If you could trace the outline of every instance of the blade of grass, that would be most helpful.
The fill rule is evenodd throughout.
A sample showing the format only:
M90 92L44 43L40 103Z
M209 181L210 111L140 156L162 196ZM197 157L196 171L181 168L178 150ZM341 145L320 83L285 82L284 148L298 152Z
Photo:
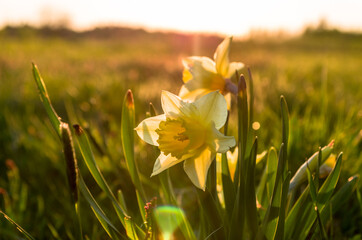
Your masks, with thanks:
M42 102L44 106L51 123L54 129L60 138L61 134L60 126L61 120L59 116L58 116L51 103L46 87L37 67L33 62L32 65L33 75L38 88L39 94Z
M157 114L157 112L153 104L152 103L151 101L149 104L149 112L151 117L154 116L158 115Z
M43 80L36 65L33 62L32 66L34 78L36 82L41 100L44 106L51 123L58 136L62 142L63 146L63 150L66 162L66 169L68 180L69 187L72 198L72 201L74 205L76 215L75 219L76 223L76 228L78 239L82 239L82 230L81 219L79 211L78 196L78 168L74 150L73 143L70 131L68 124L61 122L60 118L57 114L52 105Z
M270 204L267 210L262 224L261 229L258 234L258 238L261 239L265 237L268 239L275 239L276 236L282 239L284 236L285 212L285 208L287 203L287 194L284 190L285 186L289 186L289 182L287 183L284 181L289 178L288 167L287 153L289 134L289 114L287 104L285 99L282 95L280 100L281 108L282 130L282 144L280 150L277 170L273 192L271 199Z
M257 151L258 142L256 136L254 143L252 147L250 156L246 168L247 169L246 174L245 197L245 204L246 208L245 209L246 216L245 223L246 221L246 226L245 226L250 236L250 239L255 239L258 229L257 209L256 204L255 181L255 170Z
M310 194L313 203L316 216L316 217L320 231L322 234L321 239L327 239L325 229L324 229L322 221L321 221L318 207L317 200L318 183L316 183L316 180L313 180L313 177L311 172L308 166L307 165L308 183L309 181L310 190ZM318 162L315 179L316 178L319 177L317 173L319 172L319 164ZM319 163L320 162L321 156L321 148L319 150L319 154L318 161Z
M320 231L321 235L320 238L324 240L328 240L328 237L322 221L320 215L319 209L317 208L316 207L316 212L317 216L318 224Z
M293 239L292 236L298 236L298 234L296 234L301 232L303 225L298 223L306 221L310 214L314 214L307 211L312 208L312 201L310 197L310 189L309 185L308 185L298 199L289 213L286 220L285 225L285 231L284 238L287 239Z
M308 198L310 190L309 189L309 184L304 190L302 194L299 197L287 216L285 223L285 231L284 238L287 239L291 239L291 237L293 233L295 228L298 224L300 221L302 215L305 211L307 204L311 204L310 199L311 198Z
M359 204L360 210L361 213L360 213L362 217L362 199L361 195L360 190L358 187L356 190L356 196Z
M317 191L315 183L313 179L313 177L311 171L307 165L308 184L309 182L310 190L310 195L312 200L316 207L317 203Z
M315 172L314 184L315 184L317 191L319 188L319 176L320 168L322 160L322 151L320 146L319 148L318 157L317 166Z
M91 207L97 218L100 222L102 226L109 236L113 238L115 237L111 230L111 229L120 236L124 239L126 239L126 233L124 228L121 228L122 233L117 230L117 229L112 223L101 208L92 195L85 183L82 177L80 175L79 180L79 188L82 194L88 203ZM119 238L114 238L117 239Z
M323 205L329 200L333 193L337 184L341 171L342 157L343 153L340 153L337 158L336 160L336 164L334 168L321 187L318 193L317 202L319 209Z
M270 203L267 209L264 219L262 223L261 230L258 234L258 239L264 239L265 236L268 239L273 239L276 233L278 220L280 209L282 203L283 181L286 177L283 176L286 166L286 160L283 156L284 152L283 147L284 149L284 143L282 143L279 154L278 165L277 170L274 187Z
M334 168L325 181L318 192L318 194L316 197L316 201L317 207L320 213L324 210L330 199L337 184L340 174L341 170L342 154L340 154L337 158L336 164ZM299 226L294 233L292 237L301 237L302 239L306 238L315 221L317 220L317 215L313 213L315 212L313 204L313 198L312 201L304 210L304 215L303 220L304 224ZM323 219L323 222L327 221Z
M118 190L117 193L117 197L118 201L125 211L128 212L128 210L124 196L121 190Z
M131 219L127 217L125 217L125 226L128 238L132 240L137 240L139 239L136 233L135 228L133 221L131 221Z
M238 110L238 144L237 142L238 148L238 160L235 172L234 181L235 186L238 187L240 180L239 180L243 167L246 148L248 131L248 108L247 97L246 84L245 79L243 75L240 75L240 77L238 85L238 94L237 98Z
M248 68L248 73L249 79L248 84L249 88L248 94L249 92L249 99L248 103L249 109L249 123L253 123L253 118L254 112L253 108L254 104L254 96L253 79L252 74L250 68Z
M177 206L176 198L173 189L172 184L169 173L169 171L168 169L163 172L159 174L158 174L161 185L162 191L163 191L166 203L169 204L176 206Z
M236 191L236 196L235 201L233 205L233 211L230 222L230 226L229 239L239 239L243 238L244 231L245 213L245 170L246 172L245 153L246 149L249 123L247 96L246 82L244 76L240 75L238 86L238 94L237 98L238 112L238 157L234 178L234 183Z
M127 168L131 177L133 183L140 194L143 200L146 201L146 196L142 185L139 177L140 173L136 164L134 153L134 139L135 117L135 111L133 95L131 91L132 90L128 90L124 98L122 110L121 129L121 134L123 151L126 161Z
M12 224L16 226L17 230L24 235L27 239L31 240L35 240L35 238L33 237L25 230L18 224L12 219L1 210L0 209L0 214L2 214L5 219Z
M247 127L248 128L247 139L245 154L247 154L244 156L248 159L250 157L249 154L251 153L251 149L253 145L254 137L254 131L252 127L250 126L252 126L254 115L253 117L254 112L253 108L254 102L254 97L253 80L250 68L247 69L248 73L248 76L247 89L248 87L247 96L248 116Z
M351 177L347 180L349 181L343 185L334 195L331 199L329 203L332 207L332 214L335 214L339 209L342 206L346 203L352 194L358 186L358 184L360 176L356 174L356 176ZM330 216L330 212L329 207L325 207L321 212L321 218L323 221L327 221Z
M222 154L221 162L222 168L221 166L222 172L222 176L221 174L223 193L224 198L226 213L226 222L228 222L231 220L229 219L232 215L233 207L235 199L235 194L234 185L232 181L228 165L228 161L226 153Z
M259 210L259 214L262 221L263 220L266 212L267 207L270 202L272 194L273 188L274 190L275 179L277 171L278 162L278 158L276 150L273 146L269 151L268 153L266 166L257 190L257 199L259 203L261 206Z
M217 182L216 165L216 159L214 159L211 164L208 171L207 178L206 187L212 195L213 199L218 199L217 192Z
M116 199L109 186L105 180L97 165L86 134L83 130L79 125L74 125L74 127L76 134L80 151L87 166L93 177L99 186L106 194L111 200L114 207L123 225L124 225L124 218L129 217Z
M307 165L308 165L311 171L314 172L317 166L318 156L318 152L317 152L311 156L296 172L291 180L289 190L290 192L297 187L303 182L307 179L307 175L306 171ZM321 165L328 158L332 151L334 143L334 141L332 141L326 146L321 149L322 154L322 158Z
M185 239L195 240L197 239L189 222L183 212L182 211L182 215L180 217L182 218L181 221L180 227L181 231L185 237Z
M285 165L283 176L285 177L287 173L288 169L288 157L287 153L288 149L289 133L289 113L287 103L285 98L283 97L285 96L281 96L280 101L281 108L282 128L282 143L284 143L284 145L283 152L284 150L283 157L287 160L285 161L286 167Z
M221 178L222 188L225 206L226 212L224 221L228 229L230 222L230 218L232 215L233 207L235 199L235 191L234 184L231 177L228 161L226 153L222 153L224 154L221 154ZM227 136L228 134L228 130L229 116L230 112L228 110L228 114L224 128L224 135Z
M145 211L144 206L145 208L145 203L142 199L138 191L136 189L136 193L139 210L143 221L144 223L146 220L145 215Z
M278 239L282 240L284 236L285 230L285 223L287 204L287 199L289 184L291 176L291 174L292 173L288 172L286 177L283 182L282 190L281 201L277 226L275 237L274 239Z
M207 189L204 191L197 189L196 189L198 200L202 209L203 214L205 218L206 224L211 232L213 232L213 238L211 239L225 239L226 235L224 224L222 220L220 212L216 203L217 200L213 198L212 194ZM214 232L217 228L219 230L215 232ZM206 233L210 235L210 232Z

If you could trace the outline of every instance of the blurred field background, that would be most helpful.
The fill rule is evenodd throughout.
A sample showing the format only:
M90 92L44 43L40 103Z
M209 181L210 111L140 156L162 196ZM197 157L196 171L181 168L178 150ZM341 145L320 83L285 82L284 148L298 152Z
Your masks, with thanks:
M182 58L193 55L213 57L214 49L223 40L222 36L156 32L147 32L143 30L110 27L81 32L76 32L63 28L35 28L27 26L9 27L0 30L0 207L24 228L39 239L59 238L64 239L72 228L71 216L72 208L66 180L65 165L61 148L40 101L31 70L31 61L38 65L54 106L59 115L68 122L68 113L74 111L80 123L87 128L94 139L97 160L106 178L115 191L120 188L126 193L129 188L129 176L125 175L120 134L121 108L126 89L131 89L135 98L137 124L144 119L149 108L149 102L153 103L160 114L160 90L167 90L177 94L182 84ZM335 138L335 153L344 152L341 184L353 175L362 173L362 34L343 32L320 25L307 28L301 35L291 36L275 33L256 32L243 39L234 38L231 48L230 60L243 62L251 68L254 79L255 101L255 121L259 122L259 153L273 146L279 148L281 140L281 129L279 97L284 94L288 103L290 114L290 134L289 157L292 173L321 146L326 145ZM334 221L336 236L351 237L361 232L362 215L355 195L347 206L340 211ZM137 139L136 155L140 169L146 177L150 175L155 158L149 147ZM81 212L87 220L84 231L94 239L103 239L106 235L85 202ZM5 221L0 220L0 239L10 239L18 235L15 228ZM170 170L186 179L179 166ZM155 180L146 178L150 188ZM100 193L100 203L107 198ZM231 125L231 133L236 137L236 132ZM93 193L101 192L96 187ZM173 178L176 189L178 182ZM92 185L91 178L87 181Z

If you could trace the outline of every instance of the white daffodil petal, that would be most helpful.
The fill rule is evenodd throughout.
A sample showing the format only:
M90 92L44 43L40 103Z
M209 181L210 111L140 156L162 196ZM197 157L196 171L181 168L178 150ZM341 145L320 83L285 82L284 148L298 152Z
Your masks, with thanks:
M167 91L162 91L161 101L162 105L162 107L167 117L171 116L172 117L189 116L194 115L195 111L196 111L196 107L186 101L184 101L178 96L171 93Z
M156 160L151 177L156 175L169 168L179 163L185 159L183 158L181 158L179 159L175 157L172 157L171 154L165 155L161 152L161 153L157 159Z
M229 66L228 73L223 77L227 78L231 78L236 72L237 71L240 75L240 71L244 68L245 65L243 63L239 62L233 62L229 64ZM237 77L239 77L238 75Z
M180 90L179 95L183 100L189 102L193 102L199 98L205 95L210 92L210 90L201 88L191 91L187 90L187 88L183 85Z
M195 186L203 190L205 190L206 185L206 181L208 170L212 162L215 157L215 153L213 153L207 148L206 148L196 157L185 160L184 165L184 169L190 179Z
M218 92L216 91L214 92L208 93L208 94L200 98L193 103L195 105L199 112L200 116L200 121L205 122L203 123L207 124L211 122L214 122L215 126L216 129L220 129L225 123L227 118L227 104L224 97Z
M190 91L184 86L186 85L182 85L178 95L180 98L184 99L183 95L184 96L186 95L189 94Z
M184 61L182 61L185 68L190 69L197 69L201 67L205 70L208 71L212 72L216 72L215 64L213 60L207 57L191 56L193 57L189 57L182 60Z
M226 136L224 135L216 129L217 128L212 127L212 133L211 131L212 136L208 137L207 136L208 142L208 143L212 149L216 152L223 153L227 152L230 148L235 146L236 142L234 137L232 136Z
M183 80L185 84L184 87L189 91L193 91L201 88L207 89L211 89L216 90L223 89L225 84L223 79L221 75L217 73L214 62L210 59L206 57L191 57L183 60L184 67L183 76Z
M152 145L158 146L158 141L157 143L158 138L158 134L156 133L156 129L158 129L160 122L166 120L166 116L164 114L160 115L148 118L142 121L135 129L136 130L139 137L146 142Z
M232 37L228 37L218 46L214 55L214 58L216 66L217 72L223 76L226 76L229 70L229 50L230 44L232 40Z
M162 108L166 115L176 115L180 113L180 109L182 106L182 99L179 97L167 91L162 91L161 100Z

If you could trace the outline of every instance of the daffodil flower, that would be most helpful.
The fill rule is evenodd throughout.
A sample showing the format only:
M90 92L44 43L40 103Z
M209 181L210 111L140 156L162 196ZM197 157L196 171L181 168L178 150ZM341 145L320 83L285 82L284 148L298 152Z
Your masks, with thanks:
M141 139L150 144L157 146L161 152L154 165L152 176L156 175L180 162L184 162L184 169L194 185L203 190L205 190L206 179L208 170L217 152L221 153L226 152L235 145L235 137L225 136L218 130L226 123L227 113L227 105L223 96L217 91L208 94L193 102L184 101L179 97L167 91L163 91L161 98L162 107L164 114L148 118L142 121L136 128L137 133Z
M192 56L183 60L184 69L183 74L183 80L184 84L181 88L179 95L182 99L194 100L212 91L218 90L225 96L228 101L230 101L230 93L237 94L237 86L231 82L231 78L235 75L236 71L240 71L244 66L244 64L240 62L229 62L229 50L232 39L232 37L228 37L218 46L214 55L214 61L207 57Z

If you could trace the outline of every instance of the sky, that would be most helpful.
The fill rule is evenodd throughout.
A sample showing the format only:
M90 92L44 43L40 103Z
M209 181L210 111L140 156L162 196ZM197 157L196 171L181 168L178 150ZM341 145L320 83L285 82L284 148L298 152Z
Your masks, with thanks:
M61 21L70 23L70 26L77 30L89 29L95 26L114 25L137 27L142 27L152 30L174 30L192 32L217 33L227 35L243 35L248 33L252 30L266 30L273 31L284 30L291 33L296 33L302 30L305 25L316 25L321 19L325 19L331 26L349 30L362 31L362 0L356 0L248 0L186 0L180 1L166 0L55 0L0 0L0 27L9 24L22 24L27 23L37 25L48 22L52 23Z

